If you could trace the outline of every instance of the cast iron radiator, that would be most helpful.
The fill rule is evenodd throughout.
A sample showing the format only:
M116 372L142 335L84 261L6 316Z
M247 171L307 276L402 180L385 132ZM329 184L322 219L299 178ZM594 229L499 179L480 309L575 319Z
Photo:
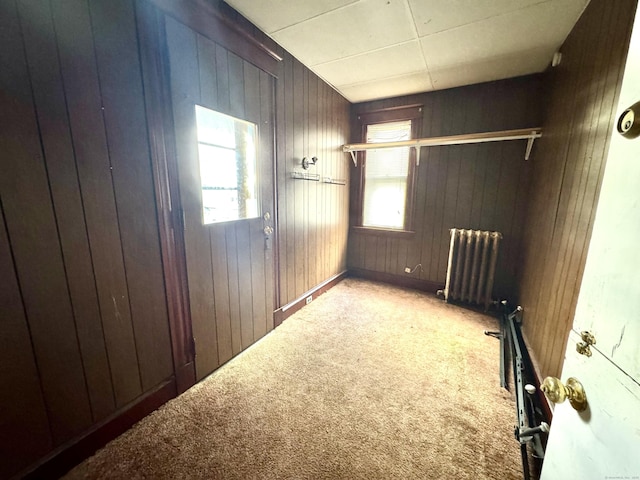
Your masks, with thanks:
M486 312L492 300L493 286L500 242L502 238L502 234L498 232L451 228L450 233L451 237L445 288L442 292L447 303L451 300L483 305Z

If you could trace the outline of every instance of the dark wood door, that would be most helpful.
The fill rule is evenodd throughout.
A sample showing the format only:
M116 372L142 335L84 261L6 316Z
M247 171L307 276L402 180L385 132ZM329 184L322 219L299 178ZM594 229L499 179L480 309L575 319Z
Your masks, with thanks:
M181 205L183 212L189 298L196 357L196 375L199 380L273 329L273 316L275 295L273 242L265 233L265 227L274 227L274 78L270 75L185 25L167 15L165 24ZM202 201L195 108L196 104L258 125L257 165L260 203L258 218L203 225Z

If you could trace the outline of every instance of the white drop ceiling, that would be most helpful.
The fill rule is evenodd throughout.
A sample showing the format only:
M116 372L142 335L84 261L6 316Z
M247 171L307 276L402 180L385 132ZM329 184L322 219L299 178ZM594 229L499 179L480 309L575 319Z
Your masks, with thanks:
M544 71L587 5L587 0L268 0L225 0L350 101L357 102L441 89L512 77Z

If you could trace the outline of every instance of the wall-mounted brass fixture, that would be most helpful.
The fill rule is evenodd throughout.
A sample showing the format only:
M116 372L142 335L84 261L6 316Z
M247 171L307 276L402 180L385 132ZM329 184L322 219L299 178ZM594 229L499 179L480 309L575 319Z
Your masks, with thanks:
M592 354L590 346L596 344L596 340L594 336L591 332L587 331L581 331L581 337L583 341L576 344L576 350L579 354L584 355L590 358Z
M565 385L558 378L552 377L546 377L541 385L541 389L549 400L554 403L562 403L568 398L571 405L576 411L584 411L587 407L587 400L584 388L578 380L572 377L567 380Z
M306 157L305 156L302 160L302 166L304 170L308 169L310 165L316 165L316 163L318 160L318 158L314 156L310 160Z

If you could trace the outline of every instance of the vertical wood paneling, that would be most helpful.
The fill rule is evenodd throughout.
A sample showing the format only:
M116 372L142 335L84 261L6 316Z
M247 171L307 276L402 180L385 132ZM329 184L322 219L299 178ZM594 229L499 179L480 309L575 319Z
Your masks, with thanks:
M538 145L532 170L531 193L524 236L519 288L525 313L524 331L538 361L542 375L556 375L560 374L568 333L572 324L609 141L615 120L615 111L633 17L636 2L593 0L562 47L563 63L551 73L547 89L550 93L544 130L546 134Z
M280 295L276 307L282 307L295 300L324 281L345 270L348 232L348 186L292 179L291 175L294 170L302 172L301 161L303 157L318 157L318 164L310 167L308 173L348 181L350 157L339 150L341 145L347 142L349 127L349 103L289 54L285 52L276 89L277 120L276 135L279 220L279 261Z
M218 228L211 231L211 241L210 245L211 251L217 252L212 258L212 267L214 286L215 310L217 341L219 360L221 364L231 359L234 354L233 343L233 335L232 322L229 303L229 292L226 237L224 229Z
M155 202L151 167L146 132L146 123L133 8L133 4L128 0L102 0L91 2L91 14L109 154L114 188L134 333L143 391L148 391L172 374L171 351Z
M349 267L425 281L434 287L444 285L448 258L450 228L469 228L500 231L504 234L494 291L497 296L514 300L517 292L516 285L517 259L525 204L516 200L525 193L518 190L522 185L522 175L529 167L524 158L525 142L504 142L484 144L422 148L420 165L417 169L413 235L409 238L387 237L385 241L392 246L383 250L379 248L380 238L352 230L349 254ZM541 76L532 76L354 105L351 110L352 141L361 141L357 118L358 114L386 108L419 104L423 105L422 127L421 136L425 137L530 127L541 123L541 108L532 100L540 96ZM404 273L404 267L415 267L419 262L423 267L410 276ZM358 186L352 185L352 214L357 207L354 202ZM362 237L359 242L353 237Z
M0 178L0 193L8 235L17 271L17 275L49 417L54 444L59 444L73 437L91 424L92 417L70 299L56 221L51 201L46 168L41 148L30 84L17 13L13 5L5 1L2 5L0 25L3 65L8 66L0 74L0 149L3 153L3 166Z
M3 388L0 412L1 478L14 475L63 444L71 445L120 407L140 397L173 374L173 368L156 209L133 4L128 0L114 2L7 0L0 3L0 57L0 137L2 172L0 179L0 258L2 273L0 370Z
M251 243L249 222L238 222L236 226L237 258L238 282L239 288L238 297L239 301L240 323L241 345L243 350L252 344L254 340L253 333L253 295L252 286Z
M2 417L2 427L0 431L0 447L2 462L0 462L0 478L7 478L34 460L46 454L53 445L44 399L42 394L36 361L12 257L3 214L0 207L0 272L0 309L2 316L0 323L0 350L2 357L0 364L0 380L2 384L0 391L0 410Z
M86 2L77 0L68 2L52 2L53 19L56 31L74 148L83 198L83 202L105 336L109 356L117 406L124 405L142 393L142 388L134 335L116 205L102 109L102 104L91 30L91 20Z
M278 156L279 166L277 176L285 179L285 202L279 201L284 210L284 214L280 214L279 233L286 237L286 264L284 264L286 272L284 274L281 261L281 276L286 275L287 279L287 287L286 296L280 302L283 306L290 299L296 299L296 231L295 227L296 209L296 182L290 180L287 174L295 169L294 140L295 135L294 110L294 61L290 55L285 54L284 61L284 84L285 106L284 118L285 146L279 147Z
M94 421L103 418L115 409L115 402L111 379L111 373L102 329L102 325L81 196L69 127L69 121L66 108L64 88L60 74L55 37L49 8L38 8L39 2L29 1L20 4L25 49L31 75L32 87L42 143L45 155L53 204L56 214L62 250L65 261L71 301L73 308Z

